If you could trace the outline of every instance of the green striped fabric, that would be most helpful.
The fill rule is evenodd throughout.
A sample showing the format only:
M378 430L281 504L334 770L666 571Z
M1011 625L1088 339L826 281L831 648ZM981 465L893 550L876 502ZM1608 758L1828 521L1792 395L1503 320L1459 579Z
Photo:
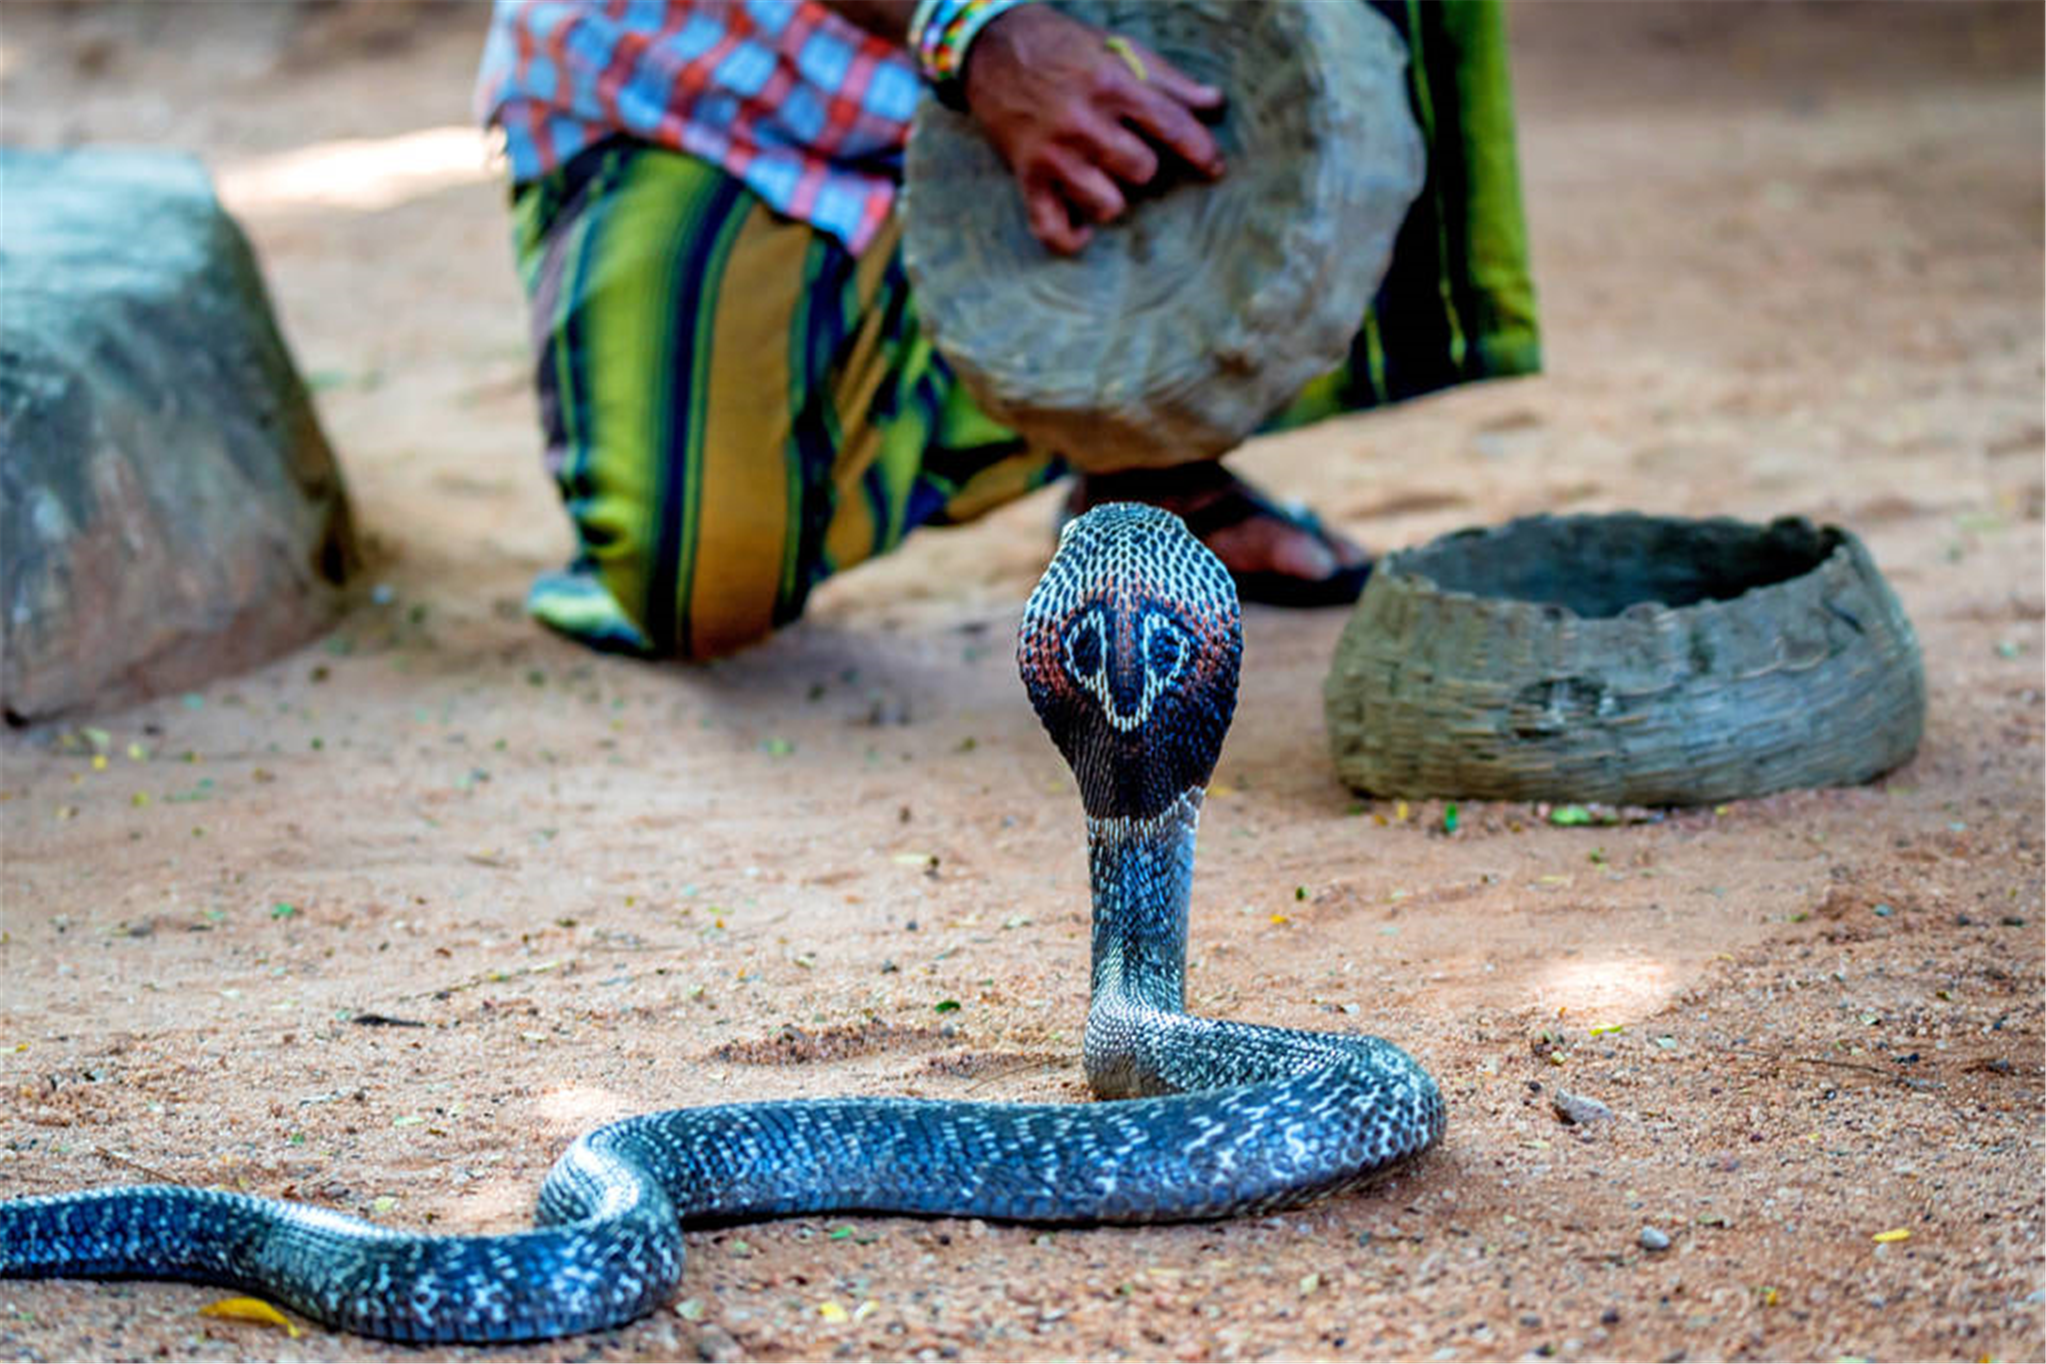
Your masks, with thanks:
M812 589L830 575L893 548L920 525L966 521L1065 472L1057 453L1035 450L979 410L922 333L892 224L857 258L827 234L770 212L738 179L702 161L619 137L584 152L560 170L514 190L514 239L530 312L546 456L578 540L572 564L535 582L527 605L541 621L594 647L651 656L712 657L739 648L799 616ZM1342 365L1313 383L1268 425L1285 428L1470 381L1533 372L1541 361L1519 188L1503 16L1497 0L1378 0L1409 42L1412 103L1429 152L1426 184L1398 237L1387 276Z
M1342 365L1313 382L1266 429L1296 427L1337 414L1380 406L1462 383L1535 373L1542 360L1519 177L1504 12L1498 0L1382 0L1374 5L1408 40L1411 103L1428 152L1426 182L1398 236L1383 284Z

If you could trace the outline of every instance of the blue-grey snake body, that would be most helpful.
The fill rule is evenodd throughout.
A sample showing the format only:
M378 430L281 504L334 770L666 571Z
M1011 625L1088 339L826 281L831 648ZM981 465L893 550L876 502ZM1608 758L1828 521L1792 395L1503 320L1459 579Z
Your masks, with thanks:
M673 1294L684 1268L683 1226L833 1209L1081 1224L1172 1221L1256 1212L1352 1187L1430 1146L1443 1132L1445 1113L1435 1082L1397 1047L1375 1038L1278 1029L1189 1015L1183 1007L1188 898L1201 797L1233 712L1242 635L1235 591L1223 567L1169 513L1114 503L1071 523L1023 615L1018 662L1038 715L1076 773L1086 809L1093 901L1091 1001L1083 1050L1089 1083L1108 1103L1047 1105L860 1098L744 1103L628 1117L577 1139L546 1177L534 1230L499 1236L423 1236L305 1205L175 1186L116 1188L0 1202L0 1277L195 1279L260 1292L334 1328L398 1340L489 1342L544 1338L621 1324L654 1310Z

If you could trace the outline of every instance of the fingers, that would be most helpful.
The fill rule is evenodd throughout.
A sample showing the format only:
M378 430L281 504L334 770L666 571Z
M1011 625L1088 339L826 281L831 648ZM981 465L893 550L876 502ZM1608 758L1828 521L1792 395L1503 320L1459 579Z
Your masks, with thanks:
M1076 255L1092 237L1091 229L1073 224L1066 203L1049 184L1038 184L1025 191L1026 212L1031 233L1051 251L1064 255Z
M1126 39L1126 44L1136 53L1145 69L1147 83L1181 104L1196 110L1218 110L1225 101L1224 93L1218 88L1195 81L1147 47Z
M1039 148L1024 196L1030 231L1048 248L1061 254L1076 254L1092 237L1091 229L1073 218L1110 223L1128 211L1128 200L1122 186L1139 187L1149 183L1159 171L1159 154L1132 128L1102 112L1080 120L1068 145ZM1220 175L1223 162L1211 136L1182 104L1147 90L1131 98L1129 120L1209 176Z
M1147 185L1157 173L1159 166L1158 154L1144 141L1119 122L1101 119L1093 129L1093 145L1088 149L1093 162L1121 182L1133 186Z
M1052 251L1074 255L1091 239L1092 229L1073 220L1073 214L1102 223L1113 221L1127 210L1127 202L1120 188L1100 166L1078 152L1059 150L1049 152L1025 192L1026 211L1031 232Z
M1054 253L1074 254L1093 236L1093 224L1112 222L1129 211L1129 194L1156 181L1168 153L1210 178L1223 174L1223 158L1213 135L1197 115L1223 106L1223 92L1193 79L1146 47L1064 16L1050 7L1023 6L988 27L967 76L967 101L1022 190L1030 232Z
M1155 142L1169 149L1210 179L1220 176L1225 168L1224 158L1213 136L1186 104L1147 85L1139 86L1129 97L1124 117Z
M1107 172L1091 160L1076 154L1061 151L1052 153L1047 159L1060 189L1071 203L1086 216L1103 223L1111 222L1127 210L1127 202L1121 190Z
M1098 99L1114 113L1212 179L1224 173L1223 158L1213 136L1193 112L1219 109L1224 101L1223 91L1193 80L1148 47L1118 36L1111 56L1102 62L1103 81Z

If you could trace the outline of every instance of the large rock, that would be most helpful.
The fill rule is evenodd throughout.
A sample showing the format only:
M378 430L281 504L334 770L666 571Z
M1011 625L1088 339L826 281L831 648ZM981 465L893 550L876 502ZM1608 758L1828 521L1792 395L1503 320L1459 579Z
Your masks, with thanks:
M0 703L13 724L179 688L260 662L304 641L331 621L354 554L342 480L276 327L249 244L216 199L203 168L190 157L142 151L83 150L66 152L0 151L0 610Z

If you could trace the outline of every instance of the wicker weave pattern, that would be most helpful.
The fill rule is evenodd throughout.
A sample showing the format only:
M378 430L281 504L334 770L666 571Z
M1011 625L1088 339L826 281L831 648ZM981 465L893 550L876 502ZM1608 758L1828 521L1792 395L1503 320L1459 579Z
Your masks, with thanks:
M1019 193L997 155L969 119L926 99L912 126L906 158L904 260L932 340L988 412L1085 468L1179 463L1229 450L1343 355L1384 273L1400 223L1423 183L1424 150L1407 103L1404 46L1390 24L1363 4L1248 5L1233 0L1071 0L1060 8L1154 48L1193 77L1226 90L1230 102L1215 130L1230 171L1212 186L1162 172L1162 184L1072 259L1054 257L1030 235Z
M1527 518L1493 530L1464 531L1383 561L1341 638L1325 688L1327 726L1338 773L1356 789L1384 795L1589 801L1658 805L1710 803L1793 788L1862 783L1908 760L1919 742L1926 708L1922 661L1912 625L1860 542L1846 530L1786 518L1763 528L1730 520L1687 521L1625 515Z

